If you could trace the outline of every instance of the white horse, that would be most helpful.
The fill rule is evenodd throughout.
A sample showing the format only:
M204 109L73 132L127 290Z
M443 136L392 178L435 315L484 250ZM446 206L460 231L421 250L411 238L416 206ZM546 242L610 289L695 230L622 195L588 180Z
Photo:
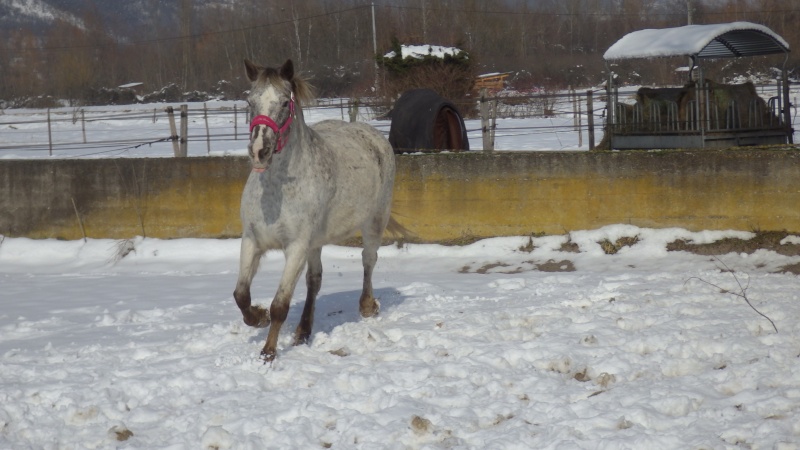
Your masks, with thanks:
M389 221L395 170L394 150L383 135L367 124L328 120L310 127L305 124L302 105L313 99L309 87L303 79L295 75L292 61L288 60L278 69L261 67L245 59L246 74L252 85L248 102L255 116L252 121L248 149L253 169L246 183L241 200L242 237L239 274L234 296L246 324L256 327L271 327L261 354L265 362L274 360L280 328L286 319L294 290L302 270L306 266L307 298L294 340L295 345L309 341L313 324L315 299L320 289L322 276L321 249L323 245L338 242L360 231L363 239L363 289L360 298L360 312L363 317L371 317L379 311L379 302L374 298L371 279L383 233ZM250 286L263 254L270 249L283 249L286 261L278 288L269 310L251 304Z

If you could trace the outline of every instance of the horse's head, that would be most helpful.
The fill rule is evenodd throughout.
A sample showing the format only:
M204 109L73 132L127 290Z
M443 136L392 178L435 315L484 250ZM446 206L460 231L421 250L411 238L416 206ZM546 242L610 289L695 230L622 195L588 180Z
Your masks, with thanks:
M297 80L294 75L293 63L289 59L278 69L261 67L248 60L244 60L247 76L251 83L251 89L247 100L253 116L250 128L250 141L248 148L254 171L262 172L268 168L271 163L274 154L279 153L288 142L289 134L295 115L295 97L294 92L297 88Z

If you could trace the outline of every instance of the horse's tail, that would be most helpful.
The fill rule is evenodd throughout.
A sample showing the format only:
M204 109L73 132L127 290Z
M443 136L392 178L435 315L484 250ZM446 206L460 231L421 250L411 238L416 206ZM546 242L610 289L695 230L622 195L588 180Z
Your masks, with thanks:
M397 221L394 215L391 215L389 219L388 223L386 227L386 231L390 234L394 236L402 238L403 241L418 240L416 235L409 230Z

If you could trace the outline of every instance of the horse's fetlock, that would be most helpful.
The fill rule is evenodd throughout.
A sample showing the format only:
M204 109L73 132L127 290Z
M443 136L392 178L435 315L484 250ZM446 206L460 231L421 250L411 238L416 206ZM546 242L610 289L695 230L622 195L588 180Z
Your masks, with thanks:
M270 308L269 313L272 319L278 322L283 323L286 319L288 315L289 307L288 303L284 304L279 302L273 302Z
M238 307L243 311L251 307L251 297L249 291L243 291L235 290L233 295Z

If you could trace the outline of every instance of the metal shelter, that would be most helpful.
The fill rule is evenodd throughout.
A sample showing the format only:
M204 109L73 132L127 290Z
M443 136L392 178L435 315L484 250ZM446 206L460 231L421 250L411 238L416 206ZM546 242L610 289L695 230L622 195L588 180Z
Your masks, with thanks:
M608 76L608 110L607 131L612 149L685 148L714 148L744 145L759 145L792 143L792 135L788 81L785 65L790 50L787 42L767 27L749 22L734 22L708 25L691 25L673 28L640 30L626 35L610 47L604 54ZM609 62L630 59L669 57L686 56L690 59L689 77L695 70L699 75L682 88L641 88L637 94L636 105L620 104L618 87L614 82ZM785 54L780 77L777 81L776 94L764 102L756 93L752 85L723 85L706 80L698 61L704 59L757 56L772 54Z

